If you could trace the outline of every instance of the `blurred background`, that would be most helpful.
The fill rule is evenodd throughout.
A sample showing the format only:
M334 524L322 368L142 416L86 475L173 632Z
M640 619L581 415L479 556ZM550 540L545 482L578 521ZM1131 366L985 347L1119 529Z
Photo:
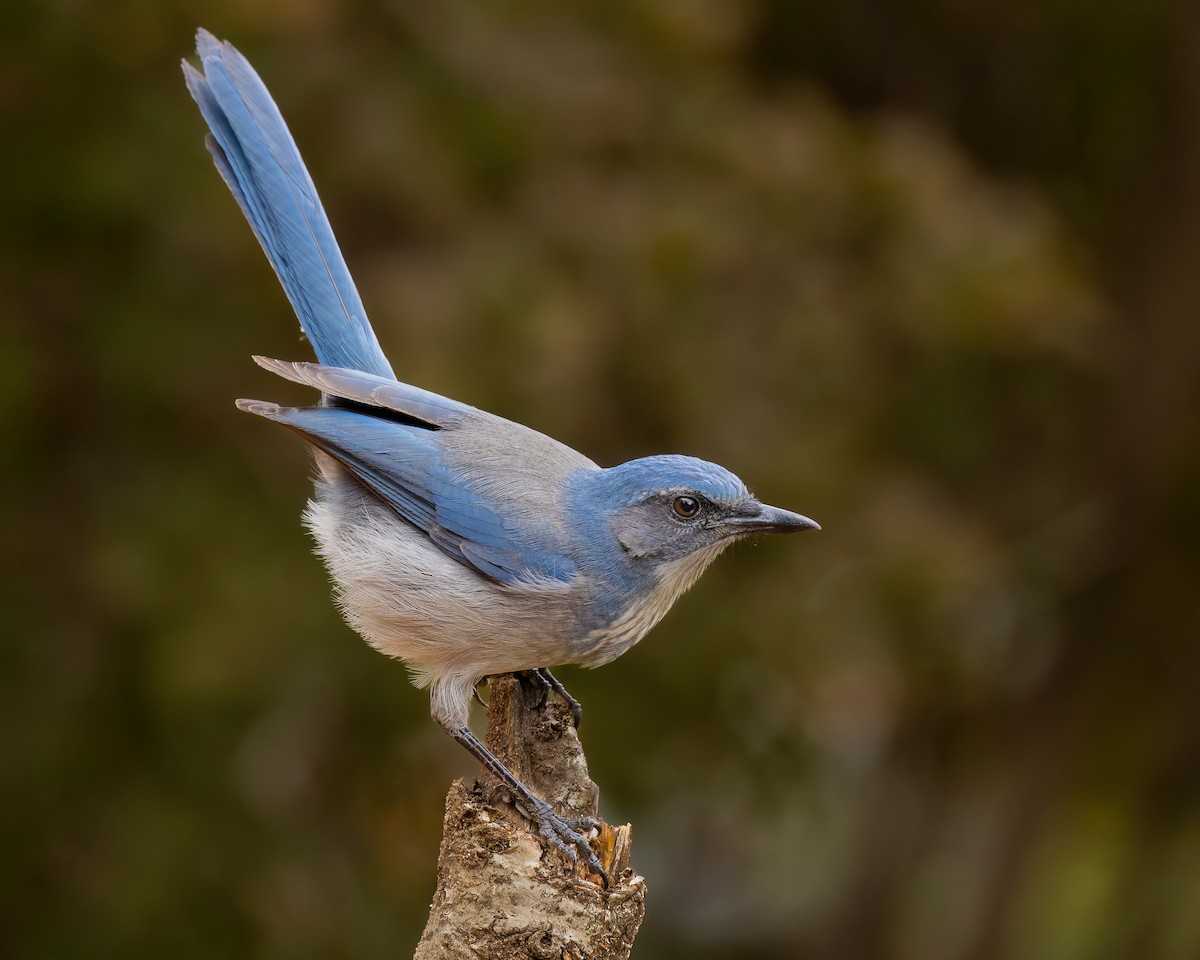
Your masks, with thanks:
M532 425L609 464L653 452L685 452L727 464L765 498L818 518L824 532L733 549L645 642L604 670L559 673L585 705L584 741L607 819L635 823L634 863L651 890L637 958L1055 959L1200 957L1200 8L1186 2L685 0L647 4L366 0L48 0L7 9L0 37L0 420L5 458L0 633L0 955L25 958L404 957L415 947L432 892L444 792L472 763L429 719L427 697L342 625L298 519L308 492L309 456L297 438L234 411L234 397L305 398L252 366L250 354L308 359L287 301L202 146L203 126L178 73L199 24L236 43L265 77L302 147L384 346L402 378Z

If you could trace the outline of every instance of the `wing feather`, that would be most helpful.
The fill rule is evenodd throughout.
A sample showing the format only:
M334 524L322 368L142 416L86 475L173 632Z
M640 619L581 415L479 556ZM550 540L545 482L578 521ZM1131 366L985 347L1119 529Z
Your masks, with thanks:
M512 524L488 505L484 496L446 463L439 432L336 407L290 408L267 402L241 400L237 406L291 428L344 465L356 477L405 520L426 533L443 552L497 582L514 587L534 582L569 581L578 570L541 524Z

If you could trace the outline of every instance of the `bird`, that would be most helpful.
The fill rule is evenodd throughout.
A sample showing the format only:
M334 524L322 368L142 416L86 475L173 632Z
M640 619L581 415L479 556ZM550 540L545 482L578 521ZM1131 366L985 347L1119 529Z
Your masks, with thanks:
M552 846L605 876L587 838L598 822L561 815L510 771L468 728L469 704L479 684L489 676L526 671L568 701L577 726L581 708L549 670L568 663L593 668L611 662L640 640L729 544L752 535L820 529L809 517L760 502L737 476L721 466L685 454L650 455L607 468L533 428L398 380L377 339L306 165L270 92L246 58L231 44L200 28L195 37L200 70L183 59L184 80L208 127L206 146L276 273L318 362L254 358L263 369L320 393L309 407L239 398L237 408L293 430L313 447L316 489L302 516L330 576L344 620L375 649L405 662L417 687L429 687L432 718L509 789L519 810Z

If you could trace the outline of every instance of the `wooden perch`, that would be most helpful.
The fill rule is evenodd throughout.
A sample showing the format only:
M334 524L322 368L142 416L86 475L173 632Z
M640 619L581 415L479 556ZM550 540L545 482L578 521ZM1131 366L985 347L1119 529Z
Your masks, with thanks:
M645 883L629 866L631 827L605 824L592 844L611 881L606 891L599 876L586 874L582 863L573 867L563 854L546 844L513 806L509 792L484 772L473 782L456 781L448 792L438 864L437 886L427 924L413 960L625 960L644 916ZM588 777L586 761L567 708L554 696L544 700L544 689L515 674L491 678L486 741L489 748L526 784L567 816L598 816L598 787Z

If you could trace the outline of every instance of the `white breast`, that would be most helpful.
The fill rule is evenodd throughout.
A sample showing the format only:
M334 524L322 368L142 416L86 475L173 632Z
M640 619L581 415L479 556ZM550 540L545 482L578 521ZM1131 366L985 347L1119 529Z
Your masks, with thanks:
M575 660L586 667L601 666L620 656L636 643L661 620L679 597L692 586L711 563L728 545L728 541L720 541L661 567L657 584L650 592L613 623L588 635L580 646L584 653Z

